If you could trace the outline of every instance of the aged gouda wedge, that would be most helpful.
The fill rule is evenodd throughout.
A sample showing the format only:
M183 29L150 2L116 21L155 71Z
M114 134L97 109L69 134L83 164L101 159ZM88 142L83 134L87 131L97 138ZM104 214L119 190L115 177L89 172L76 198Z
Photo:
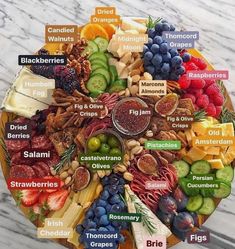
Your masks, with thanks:
M206 156L206 152L202 150L197 147L192 147L187 154L188 157L193 161L201 160L202 159Z
M208 161L213 169L220 169L224 168L224 166L221 159L211 159L213 160L208 160Z

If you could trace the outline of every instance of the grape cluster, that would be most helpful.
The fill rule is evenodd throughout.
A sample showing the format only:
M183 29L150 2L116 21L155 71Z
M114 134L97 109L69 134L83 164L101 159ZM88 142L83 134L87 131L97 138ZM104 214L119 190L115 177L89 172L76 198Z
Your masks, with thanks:
M174 26L170 24L167 21L163 20L157 23L154 28L148 29L148 43L144 45L143 54L144 66L145 70L151 74L155 80L172 80L177 81L181 75L185 72L185 68L183 66L183 60L180 55L176 49L169 48L167 43L162 37L162 31L173 31L175 30Z
M80 242L84 244L86 249L85 232L96 231L108 231L115 232L119 233L119 238L116 242L118 248L118 243L124 243L124 237L120 234L120 230L128 228L128 223L124 222L109 221L108 216L109 213L127 212L126 206L122 199L121 195L124 194L124 188L125 180L118 174L111 174L110 176L106 176L102 179L102 183L104 188L100 196L92 205L86 213L85 218L82 224L77 225L76 230L80 235Z
M172 195L163 196L160 198L158 208L156 212L157 217L165 224L171 226L171 229L174 235L183 241L185 240L188 232L195 226L195 227L199 227L199 223L198 216L196 213L186 211L186 206L188 202L188 198L187 197L179 187L178 187Z

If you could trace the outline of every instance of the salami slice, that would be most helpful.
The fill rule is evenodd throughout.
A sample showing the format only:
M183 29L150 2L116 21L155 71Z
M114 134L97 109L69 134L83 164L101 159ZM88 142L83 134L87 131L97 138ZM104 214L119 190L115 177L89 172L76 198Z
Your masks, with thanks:
M36 177L34 170L30 166L23 164L19 164L21 165L15 165L11 167L10 172L10 178L32 178Z
M40 136L35 136L32 138L32 142L31 142L33 150L34 149L48 149L52 148L52 144L48 137L44 135L38 135Z
M27 140L5 140L5 145L6 143L7 149L11 152L16 152L21 151L21 150L29 147L29 141Z
M32 168L34 171L37 178L44 178L42 177L46 176L42 168L39 166L35 164L35 165L32 166Z
M11 165L24 164L28 165L32 165L33 163L32 159L21 158L21 152L17 152L13 154L11 158Z
M45 161L48 166L51 167L55 166L56 164L60 162L60 157L54 152L51 157L51 158L46 161Z
M48 165L46 163L42 162L36 162L35 165L36 166L42 169L43 171L45 176L48 176L50 173L50 169Z

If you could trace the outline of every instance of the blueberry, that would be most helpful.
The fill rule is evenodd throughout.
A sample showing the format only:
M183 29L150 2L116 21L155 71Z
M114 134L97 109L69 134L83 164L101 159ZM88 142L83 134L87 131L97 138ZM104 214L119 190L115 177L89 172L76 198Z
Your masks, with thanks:
M167 23L163 23L162 26L162 31L170 31L170 25Z
M115 229L112 225L109 225L105 227L110 231L115 231Z
M183 61L183 62L187 62L190 61L191 57L192 56L188 53L184 53L182 57Z
M105 227L101 227L97 230L100 231L110 231Z
M171 55L168 51L167 53L162 55L163 62L170 62L171 60Z
M162 61L162 56L160 54L156 54L153 58L152 61L151 61L154 66L155 66L159 65Z
M151 46L153 43L153 39L149 37L148 40L147 46L150 47L151 47Z
M99 217L105 214L106 213L106 209L103 207L96 207L94 213L95 211L95 215L98 217Z
M175 27L171 24L170 25L170 31L175 31Z
M168 50L168 46L167 43L162 43L160 46L160 52L164 54L166 54Z
M115 194L114 196L109 199L110 204L113 204L120 203L121 199L120 201L120 198L118 194Z
M109 198L109 192L106 190L104 190L101 195L101 199L106 200Z
M108 190L111 195L117 194L118 192L118 186L116 185L114 185L110 187L109 186Z
M163 41L162 37L160 36L155 36L153 40L154 44L156 44L160 45Z
M144 56L144 60L149 61L153 58L153 53L149 51L145 53Z
M116 204L112 205L110 212L114 212L115 213L116 212L120 212L122 209L120 205L119 204Z
M154 38L154 37L156 34L155 29L151 28L153 29L149 29L148 31L148 35L150 38Z
M152 75L154 74L155 68L152 66L147 66L146 69L146 71Z
M158 44L154 44L152 45L150 50L151 50L153 54L155 54L159 52L159 45Z
M105 200L99 199L97 202L97 206L106 207L107 206L107 202Z
M181 75L185 72L185 68L182 66L178 67L175 71L176 76L177 75Z
M162 80L162 76L158 74L159 75L155 75L154 80Z
M155 31L160 32L162 31L162 23L157 23L155 26Z
M76 232L80 234L83 232L84 228L81 224L80 224L76 226Z
M171 54L172 58L179 55L179 54L177 50L177 49L172 48L172 49L169 50L170 54Z
M85 218L93 218L94 214L94 213L91 209L89 210L88 210L85 216L87 217Z
M167 73L171 72L170 71L170 65L168 63L164 63L162 67L161 68L161 72L166 74Z
M143 53L145 53L149 51L149 49L147 45L144 45L143 48Z
M180 56L176 56L172 58L171 61L173 67L178 66L180 66L181 65L183 61L181 57Z
M103 226L107 226L110 222L109 223L108 216L106 215L102 215L99 220L99 225Z

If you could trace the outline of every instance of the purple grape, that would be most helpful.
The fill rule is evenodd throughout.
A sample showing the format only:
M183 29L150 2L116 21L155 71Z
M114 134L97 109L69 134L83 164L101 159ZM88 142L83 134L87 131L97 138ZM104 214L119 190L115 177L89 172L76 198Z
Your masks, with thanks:
M155 36L153 40L154 44L156 44L160 45L163 41L162 37L160 36Z
M161 64L162 60L163 60L161 55L159 54L155 54L157 55L154 55L153 59L151 60L153 61L151 61L154 66L159 66L157 65Z
M144 56L144 60L149 61L153 58L153 53L149 51L145 53Z
M168 50L168 46L167 43L162 43L160 46L160 52L164 54L166 54Z
M183 62L187 62L190 61L191 57L192 56L188 53L184 53L182 57L183 61Z
M155 54L159 52L159 45L158 44L154 44L151 46L151 50L153 54Z
M163 23L162 26L162 31L170 31L170 25L167 23Z
M161 72L164 73L169 73L170 71L170 65L168 63L164 63L162 67L161 68Z

